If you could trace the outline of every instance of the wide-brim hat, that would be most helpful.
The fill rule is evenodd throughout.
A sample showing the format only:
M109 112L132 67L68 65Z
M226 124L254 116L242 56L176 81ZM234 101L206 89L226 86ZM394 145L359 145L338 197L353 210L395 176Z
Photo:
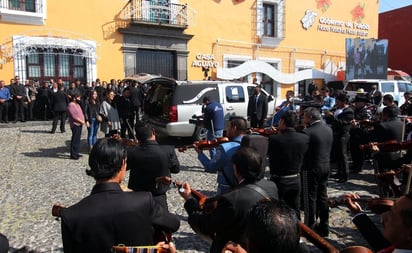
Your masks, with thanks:
M359 102L368 103L370 102L368 98L365 96L360 95L356 95L352 102L352 103Z
M364 94L365 92L363 88L358 88L356 91L357 94Z

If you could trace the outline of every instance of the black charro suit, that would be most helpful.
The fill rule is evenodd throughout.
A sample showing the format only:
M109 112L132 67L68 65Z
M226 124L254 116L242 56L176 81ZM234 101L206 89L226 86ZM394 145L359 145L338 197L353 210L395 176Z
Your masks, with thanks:
M146 140L148 141L142 142L140 146L131 148L127 150L128 155L127 170L130 170L128 188L129 188L135 191L147 191L151 192L155 200L163 207L167 210L166 192L170 186L162 184L157 184L155 178L159 177L170 176L170 173L179 173L179 163L173 146L159 145L155 140Z
M111 252L111 247L120 244L124 244L128 246L144 246L153 244L153 226L158 226L169 232L175 232L179 228L180 222L178 218L161 207L154 201L150 193L146 192L123 192L118 183L101 183L94 186L90 196L86 197L78 203L61 211L62 225L62 232L64 252L69 253L96 252L107 253Z
M386 240L382 235L382 234L379 230L375 225L365 213L358 213L353 219L353 223L355 224L359 231L368 243L373 249L376 252L383 249L388 247L392 244Z
M250 117L251 123L251 127L257 127L262 128L264 123L265 118L267 117L268 109L268 99L266 95L262 93L258 94L260 95L254 94L255 95L249 97L247 112L248 117Z
M327 202L327 183L330 167L330 156L333 140L333 134L331 128L321 121L316 121L303 131L309 136L309 146L305 156L303 166L304 173L307 173L307 184L308 188L305 190L305 178L304 178L304 194L308 199L308 205L304 207L308 210L308 214L305 213L305 224L312 227L315 223L315 218L318 213L320 221L319 225L324 227L321 229L328 229L329 209Z
M332 152L337 164L337 170L338 177L342 182L346 182L348 178L349 171L348 152L348 148L350 137L350 130L352 126L351 122L354 118L354 112L352 108L348 106L343 108L342 112L335 116L331 115L326 117L326 122L331 124L333 132L333 145Z
M287 128L280 133L269 137L269 156L271 179L277 185L279 193L279 198L283 200L296 211L298 217L300 217L300 206L301 180L299 175L303 162L304 156L308 148L309 138L306 134L297 132L294 128Z
M370 140L374 142L383 143L388 141L395 140L399 142L402 141L402 134L403 124L398 118L393 119L381 122L374 126L374 130L370 133ZM386 152L383 150L374 155L378 162L380 171L385 171L389 169L393 169L392 165L395 160L399 158L399 152Z
M225 244L230 240L239 243L245 248L245 244L242 237L245 227L245 221L248 210L260 200L264 198L264 196L253 189L246 187L247 182L242 182L238 187L233 190L218 197L217 207L210 214L206 214L200 211L198 202L195 199L191 198L187 200L184 206L189 216L188 222L195 231L208 235L214 235L212 244L210 250L211 253L220 253ZM275 199L278 199L278 194L276 185L273 182L263 179L253 184L257 185L266 192L266 195Z

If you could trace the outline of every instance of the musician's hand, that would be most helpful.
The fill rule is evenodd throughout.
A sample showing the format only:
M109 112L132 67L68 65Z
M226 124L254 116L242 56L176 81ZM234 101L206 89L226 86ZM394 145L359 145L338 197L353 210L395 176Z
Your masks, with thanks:
M189 184L190 183L185 182L185 184L184 182L181 188L179 188L179 194L186 200L188 200L191 196L191 188Z
M169 253L176 253L176 248L173 242L165 243L167 242L160 242L155 245L157 246L168 250Z
M348 193L343 196L345 200L345 202L348 208L351 210L352 214L356 214L362 212L362 208L360 206L357 202L353 201L353 199L358 199L360 198L359 195L351 193Z
M167 176L163 176L161 177L156 177L155 180L156 184L161 183L159 184L169 185L173 182L172 181L171 177Z
M333 113L332 112L328 110L324 110L324 115L327 117L329 117L333 115Z
M239 244L229 241L222 250L221 253L247 253L245 249L240 246Z
M378 146L378 145L375 144L377 143L370 143L371 147L370 150L371 148L372 153L378 153L380 150Z

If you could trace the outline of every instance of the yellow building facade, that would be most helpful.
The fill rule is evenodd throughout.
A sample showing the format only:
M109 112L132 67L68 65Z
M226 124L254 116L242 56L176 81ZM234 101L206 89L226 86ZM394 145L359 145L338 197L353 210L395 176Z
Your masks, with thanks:
M7 81L17 74L24 79L46 80L61 77L68 83L77 78L89 83L97 78L104 80L117 79L139 73L163 74L179 80L218 79L233 79L251 82L255 79L276 96L280 96L289 88L298 93L304 92L306 83L313 79L329 80L336 76L337 70L345 68L345 38L377 38L379 1L360 0L307 0L295 1L273 0L116 0L60 1L56 0L0 0L0 78Z

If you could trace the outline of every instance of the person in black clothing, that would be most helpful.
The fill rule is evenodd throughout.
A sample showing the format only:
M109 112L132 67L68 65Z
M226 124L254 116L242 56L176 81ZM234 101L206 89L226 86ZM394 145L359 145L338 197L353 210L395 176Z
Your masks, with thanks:
M39 114L39 119L44 121L49 119L51 113L50 108L51 91L49 88L48 84L45 80L37 90L38 91L37 96L37 100L36 98Z
M118 97L116 101L119 115L121 123L121 130L120 132L121 138L126 138L126 130L128 133L128 138L133 140L134 136L133 132L134 126L134 110L135 108L130 96L131 92L129 87L128 87L123 90L123 95Z
M369 138L370 142L383 143L389 141L393 141L402 142L402 134L403 124L401 120L397 118L399 111L398 107L392 106L388 106L383 109L382 114L382 121L374 126L374 130L369 133ZM398 163L395 162L400 156L399 152L395 151L390 151L380 150L379 152L373 155L373 156L376 161L375 166L377 166L376 173L381 173L397 168L393 166ZM378 177L377 176L377 181L378 185L379 193L381 197L388 197L393 193L389 188L388 184Z
M301 248L305 246L299 244L300 238L300 231L298 223L298 220L293 211L285 202L272 199L259 201L249 212L246 219L246 226L244 236L246 239L246 250L236 243L230 242L225 246L224 250L228 250L232 252L241 253L284 252L307 252Z
M24 110L24 103L25 97L26 95L24 86L20 82L20 78L21 77L17 76L14 78L15 82L11 85L10 90L10 92L12 96L14 109L14 123L18 122L19 117L19 113L20 115L20 120L25 123Z
M338 180L337 183L343 183L347 181L349 172L348 155L348 146L350 138L349 132L351 128L354 117L354 113L352 107L349 106L348 101L348 97L344 94L339 94L336 98L336 109L335 113L325 110L325 119L327 123L331 124L333 132L333 153L336 160L338 170L336 175L332 175Z
M360 150L359 146L368 142L367 136L369 126L365 124L362 124L362 122L370 122L373 117L372 112L368 108L367 104L369 101L367 97L363 95L357 95L353 101L352 100L354 111L354 121L352 121L352 127L350 130L350 141L349 143L352 160L352 165L350 168L350 173L356 173L361 172L364 160L365 152Z
M267 116L268 108L268 100L267 96L263 93L261 91L261 87L262 86L258 85L255 88L255 93L251 96L249 97L249 101L247 109L247 113L249 120L250 118L250 123L251 127L258 128L262 128L264 127L264 123Z
M297 217L300 217L300 205L301 183L300 172L305 154L308 148L309 140L309 136L303 133L296 132L295 128L298 123L298 117L295 111L286 111L281 117L279 122L278 129L281 133L272 135L269 138L269 151L270 172L271 176L270 180L276 183L279 193L279 199L284 200L289 206L295 210Z
M88 130L88 142L89 148L90 150L97 141L97 134L100 123L98 119L98 118L102 119L103 118L99 115L100 107L100 102L98 99L98 95L96 91L91 91L89 97L85 103L85 111L84 115L85 115L86 126Z
M307 124L307 128L303 130L309 137L309 146L305 156L302 170L305 217L305 224L310 227L311 227L322 236L328 236L329 232L329 208L327 202L327 185L330 168L330 156L333 140L333 134L331 128L321 121L321 115L319 109L314 107L309 107L304 110L304 123ZM319 223L315 225L317 215L319 218Z
M121 189L120 184L124 178L128 161L126 148L117 140L113 138L108 138L97 141L90 154L88 163L91 168L86 170L87 175L92 176L96 182L90 195L81 200L76 204L61 210L61 228L64 253L84 253L89 252L110 253L113 246L121 244L129 246L139 246L154 245L153 237L155 228L159 228L164 232L169 233L177 231L180 225L179 218L170 213L155 202L149 192L126 192Z
M64 85L59 85L56 83L54 83L52 88L51 99L51 106L53 113L53 119L52 128L50 132L52 134L54 134L56 130L59 119L60 121L60 130L63 134L65 131L65 125L66 121L67 111L68 98L66 93L64 90Z
M132 147L127 150L128 154L128 163L127 168L130 172L128 187L129 188L135 191L147 191L151 192L155 201L167 210L168 209L167 202L166 193L169 187L170 186L158 183L157 179L171 176L171 173L178 173L180 170L180 164L178 160L173 146L163 145L159 145L156 139L154 129L144 126L136 128L136 136L139 142L139 146Z
M276 184L266 179L260 179L262 167L261 168L262 159L258 152L254 148L246 147L240 147L232 157L233 169L239 185L231 191L217 197L216 208L209 213L204 212L200 209L198 201L191 196L191 187L186 181L183 185L183 191L179 189L179 193L186 201L184 206L189 216L188 221L194 231L208 236L212 236L212 242L210 250L211 253L220 253L228 241L238 242L242 247L246 247L245 238L241 237L245 229L247 213L256 203L265 198L271 198L278 199L278 193Z
M138 83L134 81L134 83L133 81L130 87L129 85L130 91L130 97L133 103L134 108L134 112L136 120L136 124L139 124L143 111L142 109L143 101L143 93L141 88L139 84L138 86Z

